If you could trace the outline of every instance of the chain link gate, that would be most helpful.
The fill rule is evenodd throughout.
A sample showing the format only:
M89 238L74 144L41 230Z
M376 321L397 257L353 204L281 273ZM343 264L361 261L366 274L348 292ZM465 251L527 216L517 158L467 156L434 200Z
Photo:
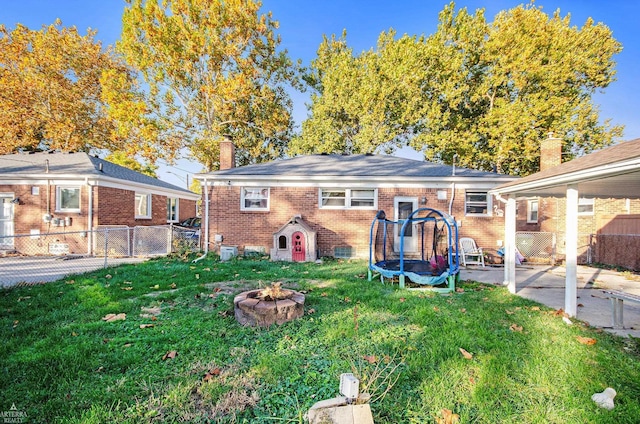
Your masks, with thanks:
M555 233L547 232L516 232L516 247L529 263L548 263L553 265L556 261L556 237Z

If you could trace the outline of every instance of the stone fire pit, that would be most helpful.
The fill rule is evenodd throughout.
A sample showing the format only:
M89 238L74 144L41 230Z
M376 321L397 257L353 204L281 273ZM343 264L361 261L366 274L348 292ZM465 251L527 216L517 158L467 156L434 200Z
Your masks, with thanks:
M273 324L281 324L298 318L304 315L304 306L305 298L304 294L292 290L282 289L280 283L275 283L264 289L258 289L244 292L237 295L234 299L235 318L242 326L260 326L267 327Z

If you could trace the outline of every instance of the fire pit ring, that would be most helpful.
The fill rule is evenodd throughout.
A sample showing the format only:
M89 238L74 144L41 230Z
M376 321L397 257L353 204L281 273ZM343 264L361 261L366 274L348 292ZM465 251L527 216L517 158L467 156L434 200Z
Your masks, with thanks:
M243 292L235 296L234 303L235 318L242 326L256 326L267 327L273 324L280 325L284 323L298 318L304 315L304 309L305 295L297 291L280 289L278 284L275 288L279 296L271 296L269 289L259 289Z

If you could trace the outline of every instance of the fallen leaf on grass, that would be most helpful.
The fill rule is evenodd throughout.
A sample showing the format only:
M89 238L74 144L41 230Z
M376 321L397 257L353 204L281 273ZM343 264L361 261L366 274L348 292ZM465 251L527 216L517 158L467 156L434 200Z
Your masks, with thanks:
M454 290L458 293L464 293L465 289L463 288L457 288Z
M319 295L322 297L327 297L328 295L328 293L327 292L323 292Z
M170 351L166 353L165 354L162 358L162 360L173 359L177 356L177 351L173 350L175 351Z
M221 373L221 369L219 368L213 368L207 372L203 378L203 381L206 382L211 381L214 377L219 375Z
M159 285L155 284L157 285L155 285L149 288L155 289L156 290L160 288Z
M16 328L19 323L18 319L17 321L16 319L13 323L13 328Z
M178 286L174 283L172 283L170 287L173 289L174 289Z
M401 302L405 302L406 299L404 298L400 298L399 301Z
M465 314L467 310L466 309L466 308L462 308L461 307L460 312L464 314L464 312Z
M126 319L126 314L124 313L120 313L118 314L108 314L103 317L102 320L108 322L112 322Z
M363 358L365 360L371 364L373 364L377 362L377 357L374 355L364 355Z
M466 350L462 348L459 348L460 351L464 358L469 360L473 359L473 354L470 353Z
M344 302L349 303L351 300L349 297L344 297Z
M132 343L127 343L122 346L126 348L133 346L132 345Z
M74 332L72 332L72 336L75 337L79 336L78 335L78 333Z
M134 288L131 287L121 287L121 290L130 291Z
M436 417L435 419L437 423L438 424L455 424L459 422L459 416L458 414L454 414L451 410L445 409L441 409L442 418Z
M515 313L515 312L509 310L505 310L506 314L511 315Z
M140 329L142 329L154 327L154 324L142 324L138 327L140 327Z
M103 278L110 279L112 278L112 275L108 274Z
M308 310L307 313L307 314L311 314L315 313L315 309L312 308Z
M577 339L579 343L586 345L592 345L596 344L597 340L595 339L586 337L578 336Z
M540 307L536 306L533 306L529 309L532 311L540 311Z
M433 309L436 313L437 312L440 310L439 307L435 306L434 305Z
M511 331L522 332L523 328L522 326L518 326L518 325L514 323L509 327Z
M552 313L555 316L567 316L562 308L557 310Z

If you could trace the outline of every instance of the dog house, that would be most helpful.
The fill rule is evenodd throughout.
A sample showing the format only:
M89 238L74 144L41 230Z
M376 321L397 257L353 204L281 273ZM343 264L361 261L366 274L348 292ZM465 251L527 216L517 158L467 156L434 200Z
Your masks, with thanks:
M317 253L316 232L302 219L300 215L296 215L286 224L275 233L273 237L273 247L271 250L271 260L288 261L302 262L315 261L317 258Z

